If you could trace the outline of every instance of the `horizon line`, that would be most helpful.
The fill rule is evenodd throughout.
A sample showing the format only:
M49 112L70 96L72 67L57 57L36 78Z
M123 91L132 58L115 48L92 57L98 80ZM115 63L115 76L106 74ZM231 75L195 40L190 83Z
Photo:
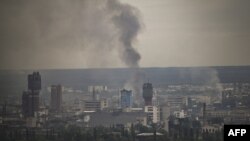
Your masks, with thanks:
M34 71L38 71L51 70L87 70L100 69L98 70L104 69L102 70L107 69L105 70L112 69L156 69L173 68L211 68L228 67L250 67L250 65L219 65L221 66L217 65L213 65L215 66L176 66L160 67L105 67L103 68L99 67L83 68L42 68L38 69L40 68L35 69L34 67L34 69L30 68L24 69L0 69L0 71L32 71L30 70Z

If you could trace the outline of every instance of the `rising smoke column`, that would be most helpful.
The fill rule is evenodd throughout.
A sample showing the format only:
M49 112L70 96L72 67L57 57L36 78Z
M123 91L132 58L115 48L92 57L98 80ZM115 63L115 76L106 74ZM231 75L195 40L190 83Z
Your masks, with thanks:
M0 41L1 45L0 60L1 67L23 67L23 66L44 68L56 65L78 67L73 64L83 64L79 67L95 67L99 68L108 67L125 66L135 68L139 66L140 55L133 46L139 32L140 32L142 25L138 9L130 5L122 3L117 0L36 0L2 0L0 3L0 15L1 19L0 26ZM69 56L66 60L65 56Z
M140 104L142 100L141 95L141 88L143 83L144 73L139 69L139 65L140 55L135 49L133 46L133 42L137 39L136 38L142 27L142 23L141 23L138 9L126 4L122 4L119 2L115 0L109 0L107 4L109 9L113 10L114 14L115 13L113 17L112 16L112 21L115 26L118 30L118 34L120 43L120 50L121 52L120 57L123 62L130 68L133 69L133 73L131 77L126 83L124 87L133 90L134 97L134 101L136 104Z
M1 19L0 26L0 44L1 48L0 55L0 67L13 68L21 67L26 69L55 68L59 66L63 68L68 68L69 66L73 68L86 67L93 67L98 68L124 66L135 69L135 74L129 82L133 86L137 86L138 91L142 87L137 84L141 79L138 74L140 55L134 47L135 42L138 34L142 28L142 23L138 9L128 4L122 3L117 0L0 0L0 15Z
M118 34L120 43L121 57L122 60L128 67L135 68L139 67L140 54L135 50L133 46L133 42L135 41L138 34L142 27L142 24L140 20L139 13L138 9L127 4L122 4L118 1L116 0L108 0L107 4L107 8L110 9L113 14L114 14L112 18L111 17L112 22L114 25L118 30Z
M114 0L109 0L107 4L109 9L114 13L114 16L111 18L114 25L118 30L118 35L120 43L120 45L119 43L121 53L120 56L121 59L126 65L127 66L133 70L133 73L131 77L127 82L124 87L133 90L134 98L134 100L136 104L140 104L142 100L141 95L140 96L143 82L144 74L139 68L139 61L141 57L139 53L137 52L133 46L133 42L135 41L138 34L141 30L143 25L140 20L139 12L136 8L126 4L122 4L118 1Z

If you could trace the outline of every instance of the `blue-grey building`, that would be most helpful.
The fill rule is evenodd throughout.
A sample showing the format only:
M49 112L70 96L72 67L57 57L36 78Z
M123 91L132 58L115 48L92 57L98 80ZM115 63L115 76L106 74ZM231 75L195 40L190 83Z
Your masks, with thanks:
M132 101L133 103L132 98L132 90L128 90L124 89L120 91L121 95L121 103L120 101L121 105L121 108L128 108L132 107Z

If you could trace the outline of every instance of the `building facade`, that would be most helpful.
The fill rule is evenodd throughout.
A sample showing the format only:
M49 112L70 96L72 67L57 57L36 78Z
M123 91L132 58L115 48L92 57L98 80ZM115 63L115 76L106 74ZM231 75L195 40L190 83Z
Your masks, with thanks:
M40 72L33 72L33 73L28 75L28 89L32 91L40 91L41 89L41 77L39 73Z
M145 102L145 106L152 106L152 102L153 92L153 85L150 83L144 83L143 86L143 97Z
M52 85L51 88L51 102L50 109L53 111L57 111L57 112L61 111L62 105L62 93L63 89L61 85Z
M35 111L36 113L39 109L39 93L38 91L34 92L30 91L24 91L22 97L22 109L24 117L34 117L35 115Z
M160 122L160 116L161 110L160 112L160 107L154 106L145 106L144 112L147 114L147 119L148 123L156 123Z
M84 111L100 111L101 109L101 102L99 101L95 101L91 100L89 101L85 100L87 101L83 101L84 107Z
M28 75L28 90L23 92L22 97L22 112L24 117L34 117L36 116L36 112L39 111L39 95L41 88L41 77L39 73L40 72L33 72L33 73Z
M120 91L121 97L120 104L121 108L131 108L132 106L132 90L128 90L124 89Z

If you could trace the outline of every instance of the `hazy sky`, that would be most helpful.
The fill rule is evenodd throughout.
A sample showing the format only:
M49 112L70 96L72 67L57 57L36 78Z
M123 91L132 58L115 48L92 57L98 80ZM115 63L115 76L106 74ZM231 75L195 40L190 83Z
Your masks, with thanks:
M74 0L70 1L66 0L33 0L0 0L0 69L35 69L58 68L78 68L101 67L125 67L127 62L122 61L122 53L119 42L119 33L110 20L113 14L119 13L119 10L114 8L105 8L105 0ZM161 67L184 66L203 66L250 65L250 0L209 0L205 1L195 0L121 0L122 3L128 3L131 7L123 4L120 8L124 8L127 13L126 8L132 9L141 25L133 40L133 47L137 50L140 55L139 65L143 67ZM134 27L133 22L132 23L130 27Z
M141 52L142 56L141 64L147 66L187 66L236 65L250 65L250 59L250 1L244 0L209 0L205 1L193 0L134 0L136 1L131 0L131 3L139 8L143 14L143 16L146 26L145 32L140 36L139 43L139 52Z

